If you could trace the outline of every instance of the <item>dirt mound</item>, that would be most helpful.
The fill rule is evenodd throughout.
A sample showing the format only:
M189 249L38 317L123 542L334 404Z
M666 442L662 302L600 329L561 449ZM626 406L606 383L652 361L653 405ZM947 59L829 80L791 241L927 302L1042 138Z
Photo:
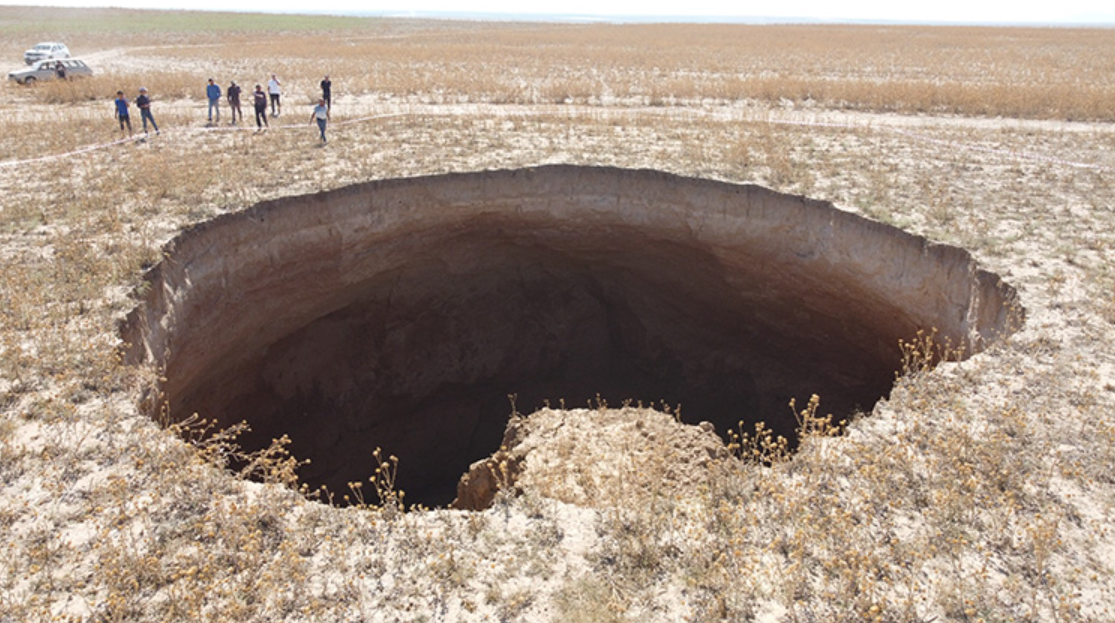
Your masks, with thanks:
M515 418L509 423L500 451L488 459L474 463L458 485L458 496L453 506L460 509L479 510L489 507L499 490L516 491L527 489L536 494L583 506L617 505L649 495L676 495L699 488L708 482L711 463L728 457L726 447L709 422L694 426L679 423L673 416L652 409L625 408L621 409L542 409L525 418Z

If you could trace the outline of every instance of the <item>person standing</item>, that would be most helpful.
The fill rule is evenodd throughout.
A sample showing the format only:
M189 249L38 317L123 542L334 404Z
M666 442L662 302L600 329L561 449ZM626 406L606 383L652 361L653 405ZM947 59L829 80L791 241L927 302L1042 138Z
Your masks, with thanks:
M214 78L210 78L207 85L206 90L208 101L208 120L211 126L214 122L219 123L219 101L222 95L220 86L215 83ZM216 117L214 121L214 110L216 110Z
M160 134L158 127L152 114L150 108L152 101L145 87L140 87L138 96L134 102L141 111L141 119L145 134L148 134L147 126L149 120L157 135Z
M232 81L226 91L228 101L230 106L231 120L230 125L236 125L238 116L242 122L242 114L240 98L241 92L241 87L234 81Z
M331 82L329 75L325 75L320 84L322 92L322 98L326 105L327 109L331 110Z
M311 125L316 121L319 128L321 141L323 145L327 142L325 133L328 119L329 119L329 111L324 98L322 98L312 112L310 120Z
M130 137L133 132L130 122L129 107L129 103L122 91L118 91L115 103L115 116L118 120L120 125L120 130L123 131L126 125Z
M281 104L280 97L281 93L280 89L281 85L275 74L271 74L271 78L268 82L268 91L270 98L272 116L277 118L281 113Z
M60 80L66 80L66 70L63 62L59 60L56 62L55 69L56 77Z
M257 131L262 130L264 126L269 126L267 118L267 104L268 100L267 95L263 92L261 84L256 84L253 95L254 101L255 115L257 126Z

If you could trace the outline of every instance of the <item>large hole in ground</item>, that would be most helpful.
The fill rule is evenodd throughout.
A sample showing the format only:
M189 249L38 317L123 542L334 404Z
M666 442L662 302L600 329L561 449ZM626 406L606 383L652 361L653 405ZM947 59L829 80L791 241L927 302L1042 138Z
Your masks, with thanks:
M167 245L164 261L149 273L146 298L122 326L131 362L148 361L165 370L161 390L172 421L196 412L226 424L247 420L254 432L242 440L250 449L289 434L295 456L313 461L300 472L306 483L341 491L374 472L374 447L400 457L399 484L410 502L444 506L470 463L497 450L515 393L518 411L528 412L545 402L581 407L598 396L612 404L630 400L680 406L684 421L711 421L721 433L743 422L765 421L776 432L791 438L796 425L787 401L820 394L824 411L842 415L871 406L889 391L900 363L899 342L929 328L969 354L1011 331L1014 290L978 267L969 254L836 209L829 204L759 188L644 171L547 165L539 168L380 181L318 194L269 202L192 227Z

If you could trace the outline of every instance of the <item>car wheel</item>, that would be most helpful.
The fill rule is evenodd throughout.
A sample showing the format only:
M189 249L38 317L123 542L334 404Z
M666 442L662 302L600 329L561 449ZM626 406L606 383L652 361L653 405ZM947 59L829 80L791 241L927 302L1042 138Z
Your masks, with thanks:
M32 76L29 76L24 79L23 84L26 85L32 85L36 82L36 78Z

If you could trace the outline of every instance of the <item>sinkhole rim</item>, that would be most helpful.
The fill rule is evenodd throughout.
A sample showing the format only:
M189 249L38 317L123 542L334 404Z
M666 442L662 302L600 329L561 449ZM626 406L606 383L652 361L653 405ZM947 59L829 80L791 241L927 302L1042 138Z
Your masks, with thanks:
M352 333L338 317L371 326L378 319L400 326L419 352L442 357L435 339L428 345L418 337L467 314L471 302L496 309L501 299L519 297L531 312L503 323L520 328L537 315L560 326L553 339L523 328L524 338L560 351L574 323L504 284L519 272L521 291L547 293L546 274L555 275L571 319L590 319L599 338L618 346L604 355L642 372L652 371L650 385L668 383L670 371L694 377L715 366L759 379L786 362L734 354L742 346L767 354L784 347L766 334L793 335L788 357L814 366L813 374L856 384L858 359L843 360L814 346L835 333L862 357L897 358L897 337L933 327L969 356L1018 329L1025 316L1012 286L979 267L969 252L837 209L832 204L762 188L646 170L550 165L539 167L374 181L316 194L269 201L192 226L166 244L163 260L146 274L143 300L121 324L126 362L161 367L167 380L161 384L171 421L185 418L177 399L233 391L221 378L273 353L294 361L311 359L322 335L343 345ZM432 384L467 387L468 366L495 366L482 352L498 340L479 317L462 331L471 346L454 378L432 379L418 370L399 382L418 392ZM278 380L240 377L269 389L233 399L228 404L248 403L250 397L275 404L294 387L357 396L359 387L339 387L292 368L271 370ZM426 310L432 292L449 290L456 310L406 331L407 310ZM348 429L327 434L290 417L284 423L318 435L326 447L368 423L353 411ZM644 290L673 291L671 316L657 318ZM714 364L671 360L673 353L708 346ZM365 339L364 350L384 361L391 335ZM671 328L688 313L702 314L701 321L681 331ZM723 329L727 348L705 335L701 324ZM569 359L600 353L578 343L563 354ZM162 399L145 402L143 412L155 417ZM366 374L366 387L395 390ZM772 405L785 398L766 380ZM885 396L898 366L871 375L889 374ZM819 392L807 387L797 394L799 401ZM257 414L256 420L275 421L283 418ZM405 361L406 348L390 355ZM502 279L480 279L486 270ZM393 303L405 313L385 311Z

